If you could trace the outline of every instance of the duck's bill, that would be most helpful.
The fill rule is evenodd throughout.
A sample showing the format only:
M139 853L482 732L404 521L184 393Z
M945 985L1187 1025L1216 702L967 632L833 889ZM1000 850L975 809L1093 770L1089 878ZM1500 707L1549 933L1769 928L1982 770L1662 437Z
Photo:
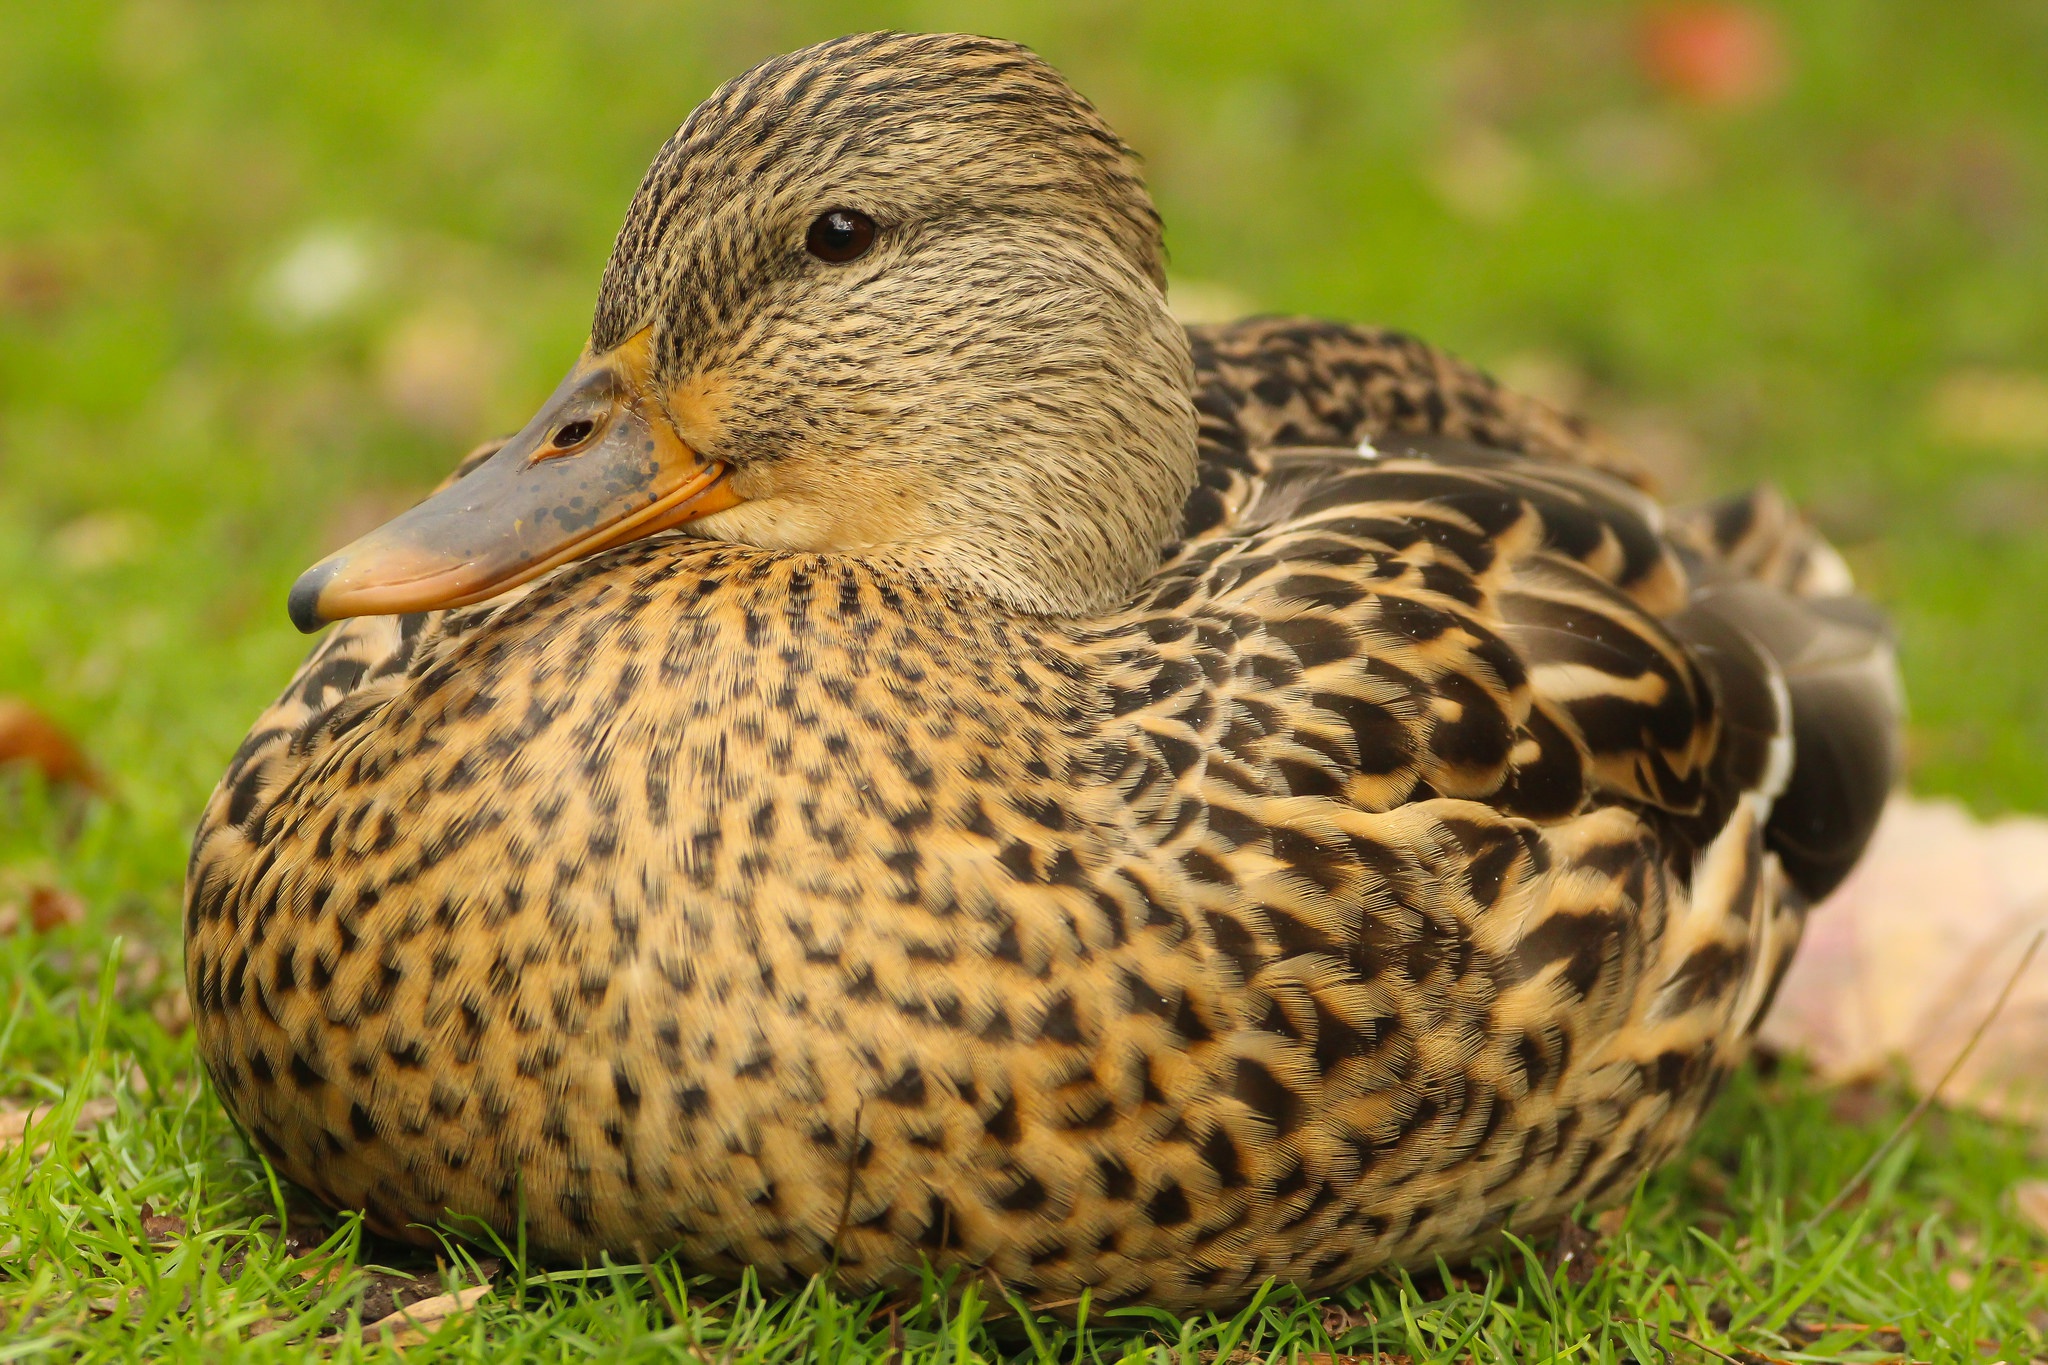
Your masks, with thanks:
M582 359L538 414L500 449L452 484L309 569L295 584L288 599L291 619L304 632L345 617L422 611L478 603L571 560L664 530L736 504L722 464L704 459L679 438L648 386L648 333L642 332L612 352Z

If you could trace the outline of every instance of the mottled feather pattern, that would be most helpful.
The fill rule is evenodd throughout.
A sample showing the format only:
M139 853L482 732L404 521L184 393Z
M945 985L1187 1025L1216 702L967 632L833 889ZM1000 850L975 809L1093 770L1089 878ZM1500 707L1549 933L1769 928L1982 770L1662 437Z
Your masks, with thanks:
M693 1266L789 1283L832 1266L853 1289L912 1282L921 1260L986 1268L1033 1301L1228 1305L1272 1275L1313 1289L1479 1245L1505 1223L1536 1230L1583 1201L1614 1199L1681 1140L1733 1064L1798 932L1797 904L1763 845L1765 750L1787 722L1764 652L1737 642L1717 667L1753 674L1746 690L1715 680L1673 628L1692 592L1686 560L1635 487L1575 461L1575 429L1406 338L1294 321L1196 334L1203 464L1182 540L1129 608L1085 621L1023 616L857 559L657 538L566 568L506 602L335 629L255 731L206 813L189 880L189 967L206 1061L237 1121L281 1171L397 1236L442 1211L480 1216L558 1255L679 1247Z
M600 351L651 325L656 371L679 380L663 401L684 442L733 465L733 488L749 502L706 523L718 538L779 548L856 550L914 575L938 566L1006 605L1042 614L1106 610L1155 565L1194 476L1196 424L1187 336L1164 309L1164 242L1135 157L1092 107L1039 58L1014 44L962 35L861 34L769 61L714 92L662 148L633 199L599 292L590 344ZM857 260L828 270L806 252L806 229L823 208L854 208L877 223L876 247Z
M921 181L942 188L949 169L1015 162L1008 196L1020 202L1052 188L1075 223L1108 239L1162 289L1165 279L1160 219L1146 194L1135 156L1089 104L1036 56L1012 43L967 35L876 33L855 35L767 61L721 88L699 106L657 157L632 203L602 283L591 340L601 348L620 342L671 289L661 271L686 258L670 240L684 231L726 245L688 292L694 306L714 314L670 333L680 339L719 334L722 315L737 315L758 271L778 269L773 252L748 258L743 245L762 239L744 231L718 232L716 213L748 214L766 182L770 206L787 208L800 227L822 188L803 179L801 166L817 160L831 165L839 185L856 185L873 164L918 163L937 173ZM899 216L943 220L949 204L895 204ZM1049 144L1063 152L1056 162L1037 153ZM978 205L983 215L1002 204Z
M200 1051L231 1114L281 1172L384 1232L426 1240L436 1218L476 1218L567 1259L678 1251L694 1268L788 1283L831 1269L855 1292L914 1283L923 1263L987 1273L1039 1305L1230 1306L1270 1277L1324 1290L1382 1265L1424 1263L1621 1195L1690 1131L1768 1001L1809 904L1856 858L1896 764L1897 694L1882 630L1825 544L1768 493L1665 519L1636 478L1574 422L1407 336L1284 317L1184 332L1165 311L1160 225L1131 152L1053 69L1017 45L960 35L861 34L772 60L718 90L663 147L633 201L598 295L591 363L644 336L634 390L726 484L727 504L678 532L608 550L477 606L337 626L245 742L203 817L187 885L188 968ZM871 247L843 260L810 253L806 226L840 210L873 223Z

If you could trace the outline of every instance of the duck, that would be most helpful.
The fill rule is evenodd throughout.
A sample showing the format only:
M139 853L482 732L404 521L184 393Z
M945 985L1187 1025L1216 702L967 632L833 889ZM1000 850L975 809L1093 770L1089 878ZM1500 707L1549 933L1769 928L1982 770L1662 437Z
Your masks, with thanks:
M669 1255L700 1274L886 1291L933 1273L982 1277L1025 1304L1225 1308L1275 1282L1326 1293L1379 1269L1460 1257L1618 1199L1679 1146L1737 1065L1814 905L1856 862L1899 767L1900 695L1887 628L1827 541L1769 488L1673 510L1587 425L1405 334L1291 316L1183 327L1168 309L1161 223L1132 150L1046 60L1008 40L895 32L852 35L771 59L717 89L662 147L633 198L601 279L587 343L558 389L515 436L479 448L427 499L308 570L288 593L290 619L325 636L237 750L197 825L183 919L198 1055L247 1143L311 1196L401 1240L484 1227L566 1261Z

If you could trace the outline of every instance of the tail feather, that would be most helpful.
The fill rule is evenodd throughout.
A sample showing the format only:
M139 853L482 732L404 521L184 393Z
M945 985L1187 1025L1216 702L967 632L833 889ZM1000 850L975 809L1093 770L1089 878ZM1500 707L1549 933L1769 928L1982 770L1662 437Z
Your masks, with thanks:
M1846 567L1832 548L1776 494L1765 489L1681 515L1672 537L1692 552L1697 589L1688 614L1741 632L1774 666L1790 706L1791 770L1774 800L1764 836L1791 883L1811 902L1825 896L1848 874L1867 844L1900 771L1903 698L1888 626L1876 607L1854 595Z

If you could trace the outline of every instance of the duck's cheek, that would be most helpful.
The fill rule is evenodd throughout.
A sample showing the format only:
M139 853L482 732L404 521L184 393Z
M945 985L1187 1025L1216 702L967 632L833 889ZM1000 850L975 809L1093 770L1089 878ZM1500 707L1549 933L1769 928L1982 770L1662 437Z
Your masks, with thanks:
M663 406L680 439L697 451L717 451L723 449L726 437L726 415L730 406L731 388L726 376L719 372L693 374L676 385L664 396Z

